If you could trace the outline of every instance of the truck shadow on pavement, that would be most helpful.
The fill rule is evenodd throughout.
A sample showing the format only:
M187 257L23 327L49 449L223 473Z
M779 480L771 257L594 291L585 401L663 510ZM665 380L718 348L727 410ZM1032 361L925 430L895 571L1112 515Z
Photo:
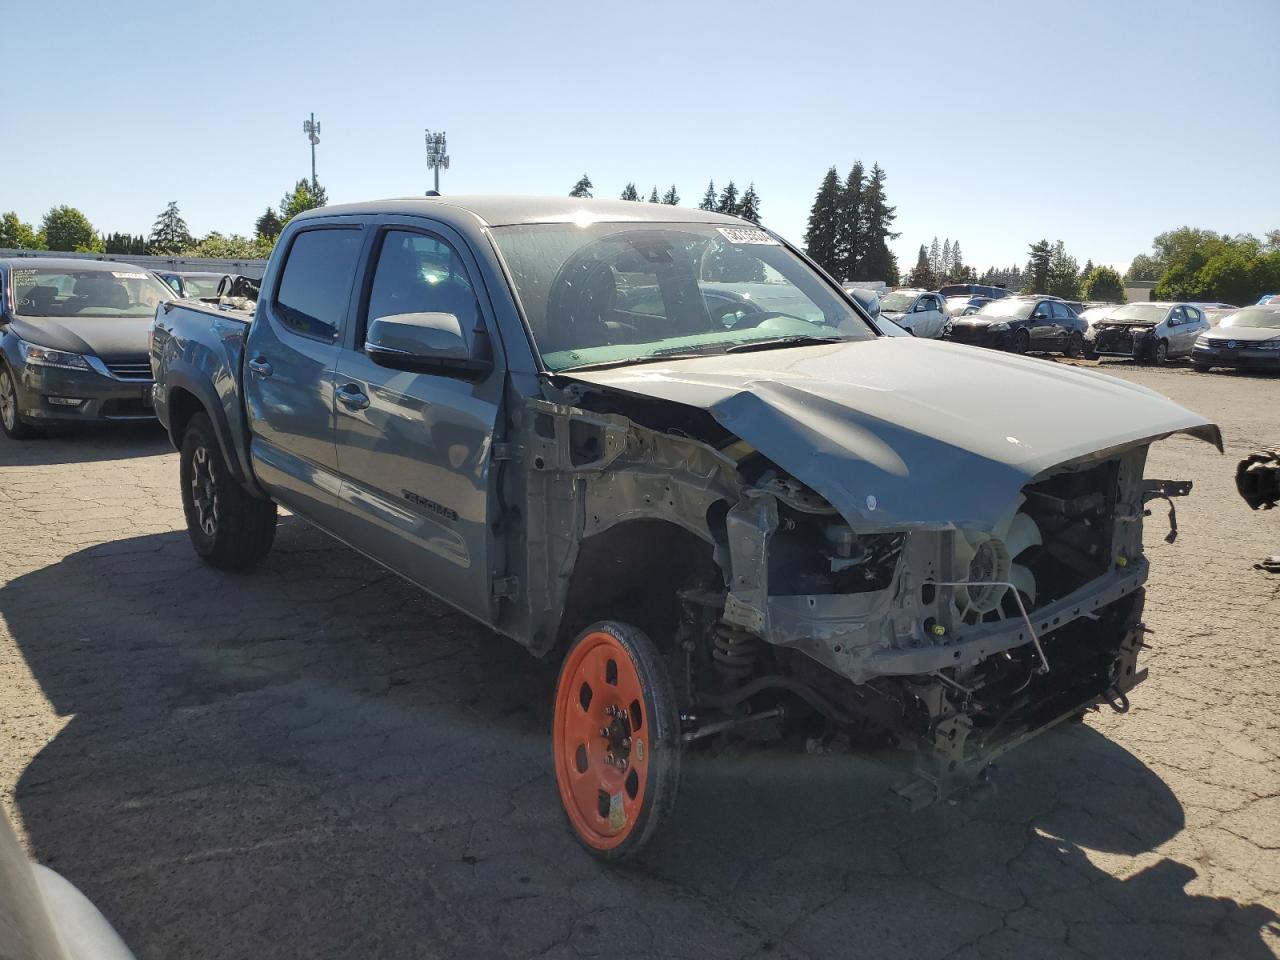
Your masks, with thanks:
M1266 907L1208 893L1197 868L1159 851L1187 828L1182 805L1155 772L1086 725L1055 731L1010 758L996 791L910 815L884 805L888 775L874 759L735 748L688 757L677 815L636 865L602 867L577 847L564 827L550 770L548 734L555 670L292 518L285 518L271 557L250 576L219 574L196 561L182 532L136 537L83 550L0 588L0 609L21 655L66 725L25 769L15 796L35 857L63 872L101 907L140 957L566 957L621 952L633 957L1269 957L1278 916Z

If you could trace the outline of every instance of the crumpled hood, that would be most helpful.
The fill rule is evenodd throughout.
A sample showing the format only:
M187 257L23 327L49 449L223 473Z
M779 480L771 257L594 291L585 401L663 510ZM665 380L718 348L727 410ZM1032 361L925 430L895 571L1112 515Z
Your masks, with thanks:
M705 409L723 426L826 498L856 528L867 531L919 528L993 529L1007 514L1022 488L1047 469L1185 431L1222 448L1218 426L1151 390L1118 379L1047 361L936 341L886 337L868 341L704 357L562 375L585 383Z
M148 317L16 317L12 322L13 333L23 340L36 345L82 354L95 355L107 362L143 358L148 354L148 339L152 318Z

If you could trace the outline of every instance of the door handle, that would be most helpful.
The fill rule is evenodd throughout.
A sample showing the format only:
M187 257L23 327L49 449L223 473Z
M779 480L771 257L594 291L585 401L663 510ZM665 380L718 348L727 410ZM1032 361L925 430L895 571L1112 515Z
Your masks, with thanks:
M251 373L255 376L261 379L266 379L272 375L273 369L271 364L261 357L249 359L247 365Z
M350 410L363 410L370 406L369 397L361 390L359 384L349 383L340 387L336 394L336 399Z

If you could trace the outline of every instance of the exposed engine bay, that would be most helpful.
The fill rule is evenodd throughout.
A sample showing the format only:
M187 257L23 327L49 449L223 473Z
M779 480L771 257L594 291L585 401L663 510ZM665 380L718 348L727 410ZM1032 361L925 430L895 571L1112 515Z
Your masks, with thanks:
M675 679L686 742L768 720L812 718L859 741L895 744L916 751L915 777L899 791L913 806L931 802L974 780L1001 753L1045 729L1103 703L1127 711L1128 693L1147 673L1138 665L1147 564L1141 543L1147 501L1160 497L1170 504L1171 539L1177 533L1171 498L1189 493L1190 484L1142 479L1149 440L1121 444L1040 470L984 521L893 525L867 520L879 505L869 493L860 514L845 511L703 410L577 383L566 385L562 403L530 401L523 461L531 467L527 490L528 580L535 651L547 650L607 610L626 609L665 649ZM957 505L990 502L971 496ZM1211 424L1201 439L1217 439Z

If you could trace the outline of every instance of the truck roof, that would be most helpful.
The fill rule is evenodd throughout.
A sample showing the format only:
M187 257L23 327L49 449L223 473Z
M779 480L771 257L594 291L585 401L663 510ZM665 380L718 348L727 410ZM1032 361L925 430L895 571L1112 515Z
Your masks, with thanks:
M635 201L548 197L487 195L462 195L445 197L409 197L357 203L326 206L298 215L302 218L338 215L392 214L430 216L446 221L463 218L489 226L542 223L575 222L703 222L741 225L744 221L738 218L694 208Z

